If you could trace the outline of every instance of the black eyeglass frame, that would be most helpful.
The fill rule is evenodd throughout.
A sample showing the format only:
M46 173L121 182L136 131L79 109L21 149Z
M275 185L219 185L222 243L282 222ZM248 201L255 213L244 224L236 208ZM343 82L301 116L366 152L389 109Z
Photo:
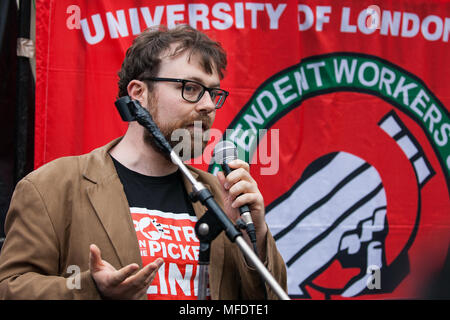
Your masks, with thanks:
M225 101L229 94L229 92L225 90L218 88L210 88L197 81L185 79L170 78L154 77L150 77L148 78L144 78L143 80L155 81L172 82L182 83L182 90L181 94L183 99L189 102L194 103L198 102L203 96L206 90L211 95L209 96L213 97L213 91L218 91L224 94L220 96L224 97L216 103L215 109L220 109L223 105ZM191 82L196 84L202 87L202 91L201 92L195 100L189 99L187 99L184 95L185 84L189 82Z

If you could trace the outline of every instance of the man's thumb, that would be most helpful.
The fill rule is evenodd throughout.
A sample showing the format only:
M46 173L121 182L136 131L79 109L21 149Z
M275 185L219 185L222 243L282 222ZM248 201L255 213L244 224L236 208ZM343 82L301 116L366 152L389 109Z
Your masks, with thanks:
M99 248L94 244L91 244L90 247L90 254L89 259L90 269L91 271L95 271L103 265L101 257L101 252Z

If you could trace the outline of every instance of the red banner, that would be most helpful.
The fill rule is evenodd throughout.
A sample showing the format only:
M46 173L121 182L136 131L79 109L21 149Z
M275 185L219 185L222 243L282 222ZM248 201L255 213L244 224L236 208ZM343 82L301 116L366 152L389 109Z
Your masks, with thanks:
M443 265L449 245L450 235L449 175L450 171L450 84L446 79L450 66L446 61L449 55L450 2L434 0L384 1L251 1L115 1L50 0L36 2L37 62L35 138L35 167L62 156L86 153L123 134L127 126L120 118L113 104L117 96L117 74L127 49L136 35L152 25L165 24L170 27L182 23L189 24L221 42L228 54L229 67L221 86L230 93L224 107L217 112L214 128L221 134L211 141L210 148L221 138L232 140L237 145L240 157L250 162L252 172L265 198L268 224L288 268L288 292L293 298L332 299L350 298L371 299L420 297ZM192 164L215 173L216 168L207 155Z

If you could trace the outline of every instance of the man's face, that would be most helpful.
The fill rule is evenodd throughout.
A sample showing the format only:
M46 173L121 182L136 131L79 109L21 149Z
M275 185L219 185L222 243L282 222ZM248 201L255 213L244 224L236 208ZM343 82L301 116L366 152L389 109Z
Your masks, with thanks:
M173 147L181 141L176 140L172 141L172 134L176 129L178 134L173 135L179 137L180 130L184 130L182 137L191 137L191 157L193 158L202 154L195 154L194 151L202 152L206 146L208 139L203 140L203 133L211 128L215 117L215 105L208 92L205 92L201 99L195 103L189 102L183 99L182 94L182 84L174 82L152 82L152 90L149 94L148 103L148 108L155 122L158 126L168 142ZM195 55L189 56L189 52L185 52L177 56L173 57L168 55L164 55L161 60L160 70L157 76L163 78L172 78L198 81L207 87L219 87L220 81L219 76L215 70L212 74L207 74L200 65L199 57ZM144 141L155 147L153 139L145 129L144 134ZM196 150L195 146L201 146L201 150ZM183 154L183 159L187 156Z

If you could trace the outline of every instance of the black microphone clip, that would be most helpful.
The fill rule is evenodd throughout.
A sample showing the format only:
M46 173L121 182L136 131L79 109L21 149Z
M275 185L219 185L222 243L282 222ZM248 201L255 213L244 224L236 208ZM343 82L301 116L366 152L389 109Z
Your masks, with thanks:
M119 98L115 101L115 105L123 121L129 122L133 121L137 121L136 120L135 108L133 100L128 96L124 96Z
M171 154L172 148L154 121L151 115L148 110L141 106L140 101L131 99L129 96L124 96L119 98L115 101L115 105L123 121L129 122L136 121L144 127L151 133L158 148L169 155Z

